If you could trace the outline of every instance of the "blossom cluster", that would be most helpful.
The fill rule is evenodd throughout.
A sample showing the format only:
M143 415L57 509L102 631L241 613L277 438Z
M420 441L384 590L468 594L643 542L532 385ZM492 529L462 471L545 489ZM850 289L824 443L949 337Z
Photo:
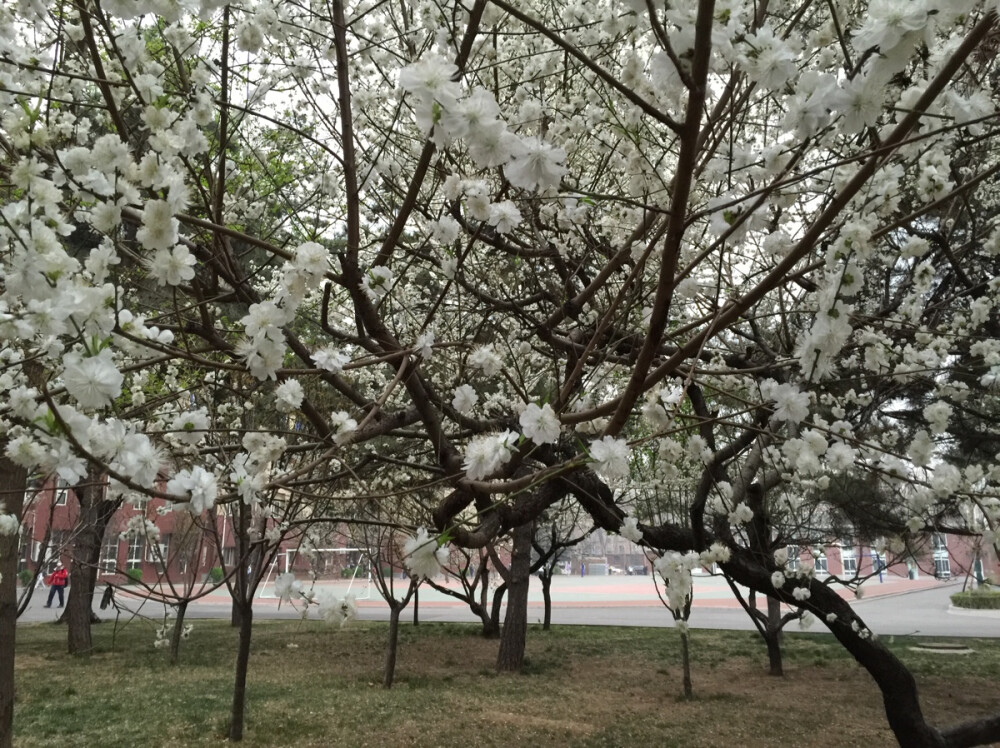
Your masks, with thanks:
M449 550L447 545L439 545L438 538L429 536L425 528L419 528L415 536L408 536L403 544L403 564L412 577L419 580L433 578L440 573L442 565L446 563L449 557Z

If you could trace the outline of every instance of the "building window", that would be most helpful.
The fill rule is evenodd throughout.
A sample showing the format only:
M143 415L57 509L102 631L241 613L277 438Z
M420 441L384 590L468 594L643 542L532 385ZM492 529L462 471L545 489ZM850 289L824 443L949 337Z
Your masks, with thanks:
M951 577L950 566L950 560L947 548L947 538L945 534L941 533L934 533L931 537L933 553L934 573L935 577L939 579L947 579Z
M841 550L842 563L844 576L855 576L857 573L857 558L853 547L844 546Z
M140 535L135 535L129 539L128 554L126 565L126 570L141 569L144 545L144 538Z
M99 571L104 574L111 574L116 572L118 567L118 554L120 539L118 532L109 531L106 535L102 544Z
M823 554L822 554L814 558L814 570L816 574L823 575L828 575L828 568L827 557Z
M157 544L152 543L148 545L147 556L147 561L156 564L158 570L162 572L167 565L169 560L169 549L171 534L166 534L161 536L161 542Z
M788 571L795 572L799 570L801 564L800 553L800 546L790 546L787 547L788 558L786 567Z
M17 570L19 571L28 568L32 546L31 534L31 530L25 523L21 528L19 539L19 543L17 563Z
M68 500L69 482L58 478L55 488L55 504L58 506L65 506Z
M941 556L935 555L934 560L934 573L936 578L941 579L949 579L951 575L950 568L950 560L946 554Z
M235 546L230 546L223 549L223 562L227 569L234 566L236 559L236 550Z
M49 536L49 543L45 557L42 561L46 566L47 573L51 573L54 570L56 562L59 561L64 554L68 553L69 531L53 530Z

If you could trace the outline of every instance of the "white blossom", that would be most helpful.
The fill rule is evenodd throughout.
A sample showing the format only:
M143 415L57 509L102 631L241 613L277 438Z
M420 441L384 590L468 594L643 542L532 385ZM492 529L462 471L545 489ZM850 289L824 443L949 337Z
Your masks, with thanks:
M634 543L640 543L643 537L642 533L638 528L638 521L636 517L626 515L619 530L620 535Z
M452 406L455 410L464 415L469 414L475 406L478 400L478 396L474 389L468 384L463 384L456 388L453 393Z
M497 435L488 435L479 437L470 441L466 448L463 466L469 480L482 480L492 475L501 467L509 461L512 455L511 450L517 439L517 435L512 432L504 432Z
M4 504L0 502L0 536L16 536L20 531L20 524L18 518L14 515L6 512L6 508Z
M810 399L808 393L800 391L798 387L792 384L780 384L771 380L767 380L761 384L761 393L775 404L774 418L780 421L787 421L793 423L799 423L809 416Z
M507 200L490 206L487 222L494 227L499 234L507 234L519 225L522 219L521 213L512 201Z
M731 525L738 526L750 522L753 517L753 512L746 503L740 502L729 515L729 521Z
M218 491L216 478L214 474L198 465L190 469L186 469L179 472L167 482L166 491L171 494L189 497L189 508L192 514L198 515L214 506Z
M345 411L337 411L330 414L330 420L335 442L342 443L348 439L350 434L357 430L358 422Z
M486 345L478 348L469 356L468 361L469 365L480 370L486 376L491 377L497 374L502 368L502 362L495 352L492 345Z
M630 451L627 441L609 436L605 436L598 440L593 440L590 445L590 455L594 463L595 470L601 475L609 480L625 479L630 473L629 459Z
M280 412L288 413L300 407L304 398L304 391L300 382L295 379L290 379L281 383L275 390L275 407Z
M114 364L111 349L105 348L96 355L85 357L75 352L67 353L63 360L64 367L63 382L67 390L82 407L88 409L98 409L111 404L112 400L121 394L124 377Z
M416 579L433 578L439 573L442 565L447 562L449 554L447 546L443 545L439 547L437 538L428 536L427 531L423 528L419 528L415 536L408 537L403 546L403 563L410 575Z
M365 274L362 280L362 287L367 296L374 302L377 302L385 296L391 288L394 276L391 270L384 266L373 266Z
M561 178L568 170L561 164L566 158L566 153L563 149L554 147L535 137L528 137L521 140L522 151L504 166L504 174L513 185L527 190L542 190L558 187Z
M943 401L937 401L925 407L923 411L923 416L928 423L932 434L943 434L947 429L949 421L953 412L953 408L947 403Z
M154 200L147 203L143 211L143 220L142 227L136 232L136 238L147 250L171 250L178 241L178 221L173 216L173 209L167 201L161 200Z
M550 405L546 403L540 407L534 403L529 403L521 413L519 420L524 435L538 445L554 443L558 440L561 428L558 418Z
M327 347L318 350L311 355L311 358L318 368L334 373L338 373L342 371L344 366L350 361L350 356L338 349L331 347Z
M290 572L280 574L275 578L274 587L275 594L278 598L280 602L291 602L301 597L301 583L295 578L295 574Z

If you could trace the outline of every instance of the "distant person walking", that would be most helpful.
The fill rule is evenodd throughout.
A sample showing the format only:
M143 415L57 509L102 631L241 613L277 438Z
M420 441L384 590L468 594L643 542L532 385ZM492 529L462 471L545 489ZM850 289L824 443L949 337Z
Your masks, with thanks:
M48 608L52 607L53 599L58 592L59 603L58 608L64 607L64 590L68 583L68 572L65 568L62 562L58 562L54 571L48 577L46 581L50 586L50 590L47 603L44 607Z

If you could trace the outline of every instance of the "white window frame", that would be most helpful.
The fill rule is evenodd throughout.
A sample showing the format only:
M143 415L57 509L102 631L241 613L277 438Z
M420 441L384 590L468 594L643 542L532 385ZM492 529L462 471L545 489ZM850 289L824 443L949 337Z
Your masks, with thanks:
M157 568L162 571L167 565L169 560L169 549L171 534L161 535L161 542L156 544L148 543L146 547L146 560L150 563L156 564Z
M101 545L101 554L99 564L99 572L103 574L114 574L117 570L117 566L121 540L118 532L108 532ZM114 543L114 555L109 555L112 539Z
M849 575L852 577L856 575L858 570L858 561L855 549L851 546L842 546L841 551L842 573L845 577ZM852 568L847 568L849 563Z
M56 562L61 560L64 553L67 549L70 537L70 532L65 530L52 530L49 534L49 543L46 552L46 557L40 560L45 564L48 573L54 570Z
M126 570L138 569L142 568L143 559L145 547L145 540L142 535L137 534L129 538L127 556L125 566Z
M54 490L54 502L55 506L66 506L68 502L68 493L70 486L68 482L62 479L57 478Z
M827 576L829 575L828 566L828 559L825 553L813 558L815 574Z

